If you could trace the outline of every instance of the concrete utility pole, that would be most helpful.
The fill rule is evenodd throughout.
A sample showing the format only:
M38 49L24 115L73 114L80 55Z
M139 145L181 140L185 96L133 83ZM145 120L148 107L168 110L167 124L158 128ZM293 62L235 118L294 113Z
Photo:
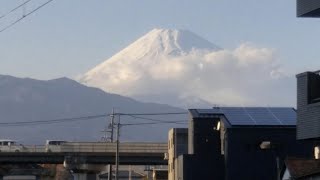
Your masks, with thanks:
M113 142L114 126L114 119L115 115L114 108L112 110L111 120L110 124L109 124L111 128L110 141L112 144ZM108 180L112 180L112 164L109 164L108 169Z
M118 116L119 120L118 118L117 129L116 144L116 166L115 179L118 180L119 176L118 177L119 173L118 175L119 171L119 143L120 127L120 114L118 114Z
M129 165L129 180L132 180L132 172L131 165Z

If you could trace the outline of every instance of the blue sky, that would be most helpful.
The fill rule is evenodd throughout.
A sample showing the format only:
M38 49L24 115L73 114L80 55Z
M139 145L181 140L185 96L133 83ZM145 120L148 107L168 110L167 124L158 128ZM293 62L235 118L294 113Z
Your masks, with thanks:
M137 1L127 0L120 1L86 0L54 0L54 1L6 31L0 33L0 74L6 74L21 77L29 77L39 79L50 79L65 76L73 78L85 72L122 49L138 38L154 28L164 28L187 29L201 36L223 48L232 49L245 42L250 42L259 47L274 49L280 62L289 72L293 74L308 70L315 70L320 69L320 53L318 49L320 40L320 19L296 18L296 5L294 0L271 0L267 1L247 0L238 1L230 0L175 1L169 0L141 0ZM6 12L25 0L0 1L0 15ZM22 10L0 20L0 28L21 16ZM24 8L28 11L47 0L33 0Z

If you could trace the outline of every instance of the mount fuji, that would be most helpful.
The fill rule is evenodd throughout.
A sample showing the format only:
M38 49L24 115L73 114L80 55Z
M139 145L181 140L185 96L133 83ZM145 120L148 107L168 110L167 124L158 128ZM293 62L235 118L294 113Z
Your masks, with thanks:
M140 101L166 104L182 108L208 108L214 105L249 106L286 106L294 104L294 79L286 75L281 67L278 63L278 57L275 56L273 49L265 48L260 48L250 43L246 43L240 44L236 49L223 49L199 36L187 30L159 29L154 29L149 32L110 58L104 61L83 75L78 81L85 85L98 88L108 92L130 97Z
M179 69L179 65L176 58L189 56L189 55L193 54L209 52L221 50L219 47L199 36L187 30L161 29L154 29L140 38L124 49L87 72L84 76L80 78L80 83L90 86L100 88L105 91L132 97L138 100L152 102L167 104L186 108L187 107L194 105L205 107L210 107L211 103L201 99L201 98L183 93L178 93L168 87L168 89L163 91L156 87L160 85L166 79L170 78L170 74L165 75L175 68ZM139 85L141 81L149 81L150 85L147 90L143 87ZM158 67L163 65L165 70L164 72L151 72L154 71L158 71L153 67ZM172 66L167 66L166 62L171 59L173 62L177 62L176 67ZM166 77L160 77L164 75Z

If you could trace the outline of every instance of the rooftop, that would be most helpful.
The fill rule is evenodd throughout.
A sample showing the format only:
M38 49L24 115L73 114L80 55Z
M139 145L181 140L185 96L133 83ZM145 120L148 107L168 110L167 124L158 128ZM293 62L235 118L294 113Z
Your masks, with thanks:
M215 107L211 109L190 109L189 112L193 118L222 118L228 125L233 126L296 126L296 112L294 108L288 107Z

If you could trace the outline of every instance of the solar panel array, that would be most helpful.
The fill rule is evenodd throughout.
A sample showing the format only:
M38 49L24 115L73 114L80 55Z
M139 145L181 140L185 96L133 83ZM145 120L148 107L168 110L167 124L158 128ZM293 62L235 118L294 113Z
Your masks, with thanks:
M219 114L223 114L231 125L269 125L273 126L280 125L296 125L296 113L293 108L279 107L275 108L273 107L218 107L220 108L206 109L197 109L198 115Z

